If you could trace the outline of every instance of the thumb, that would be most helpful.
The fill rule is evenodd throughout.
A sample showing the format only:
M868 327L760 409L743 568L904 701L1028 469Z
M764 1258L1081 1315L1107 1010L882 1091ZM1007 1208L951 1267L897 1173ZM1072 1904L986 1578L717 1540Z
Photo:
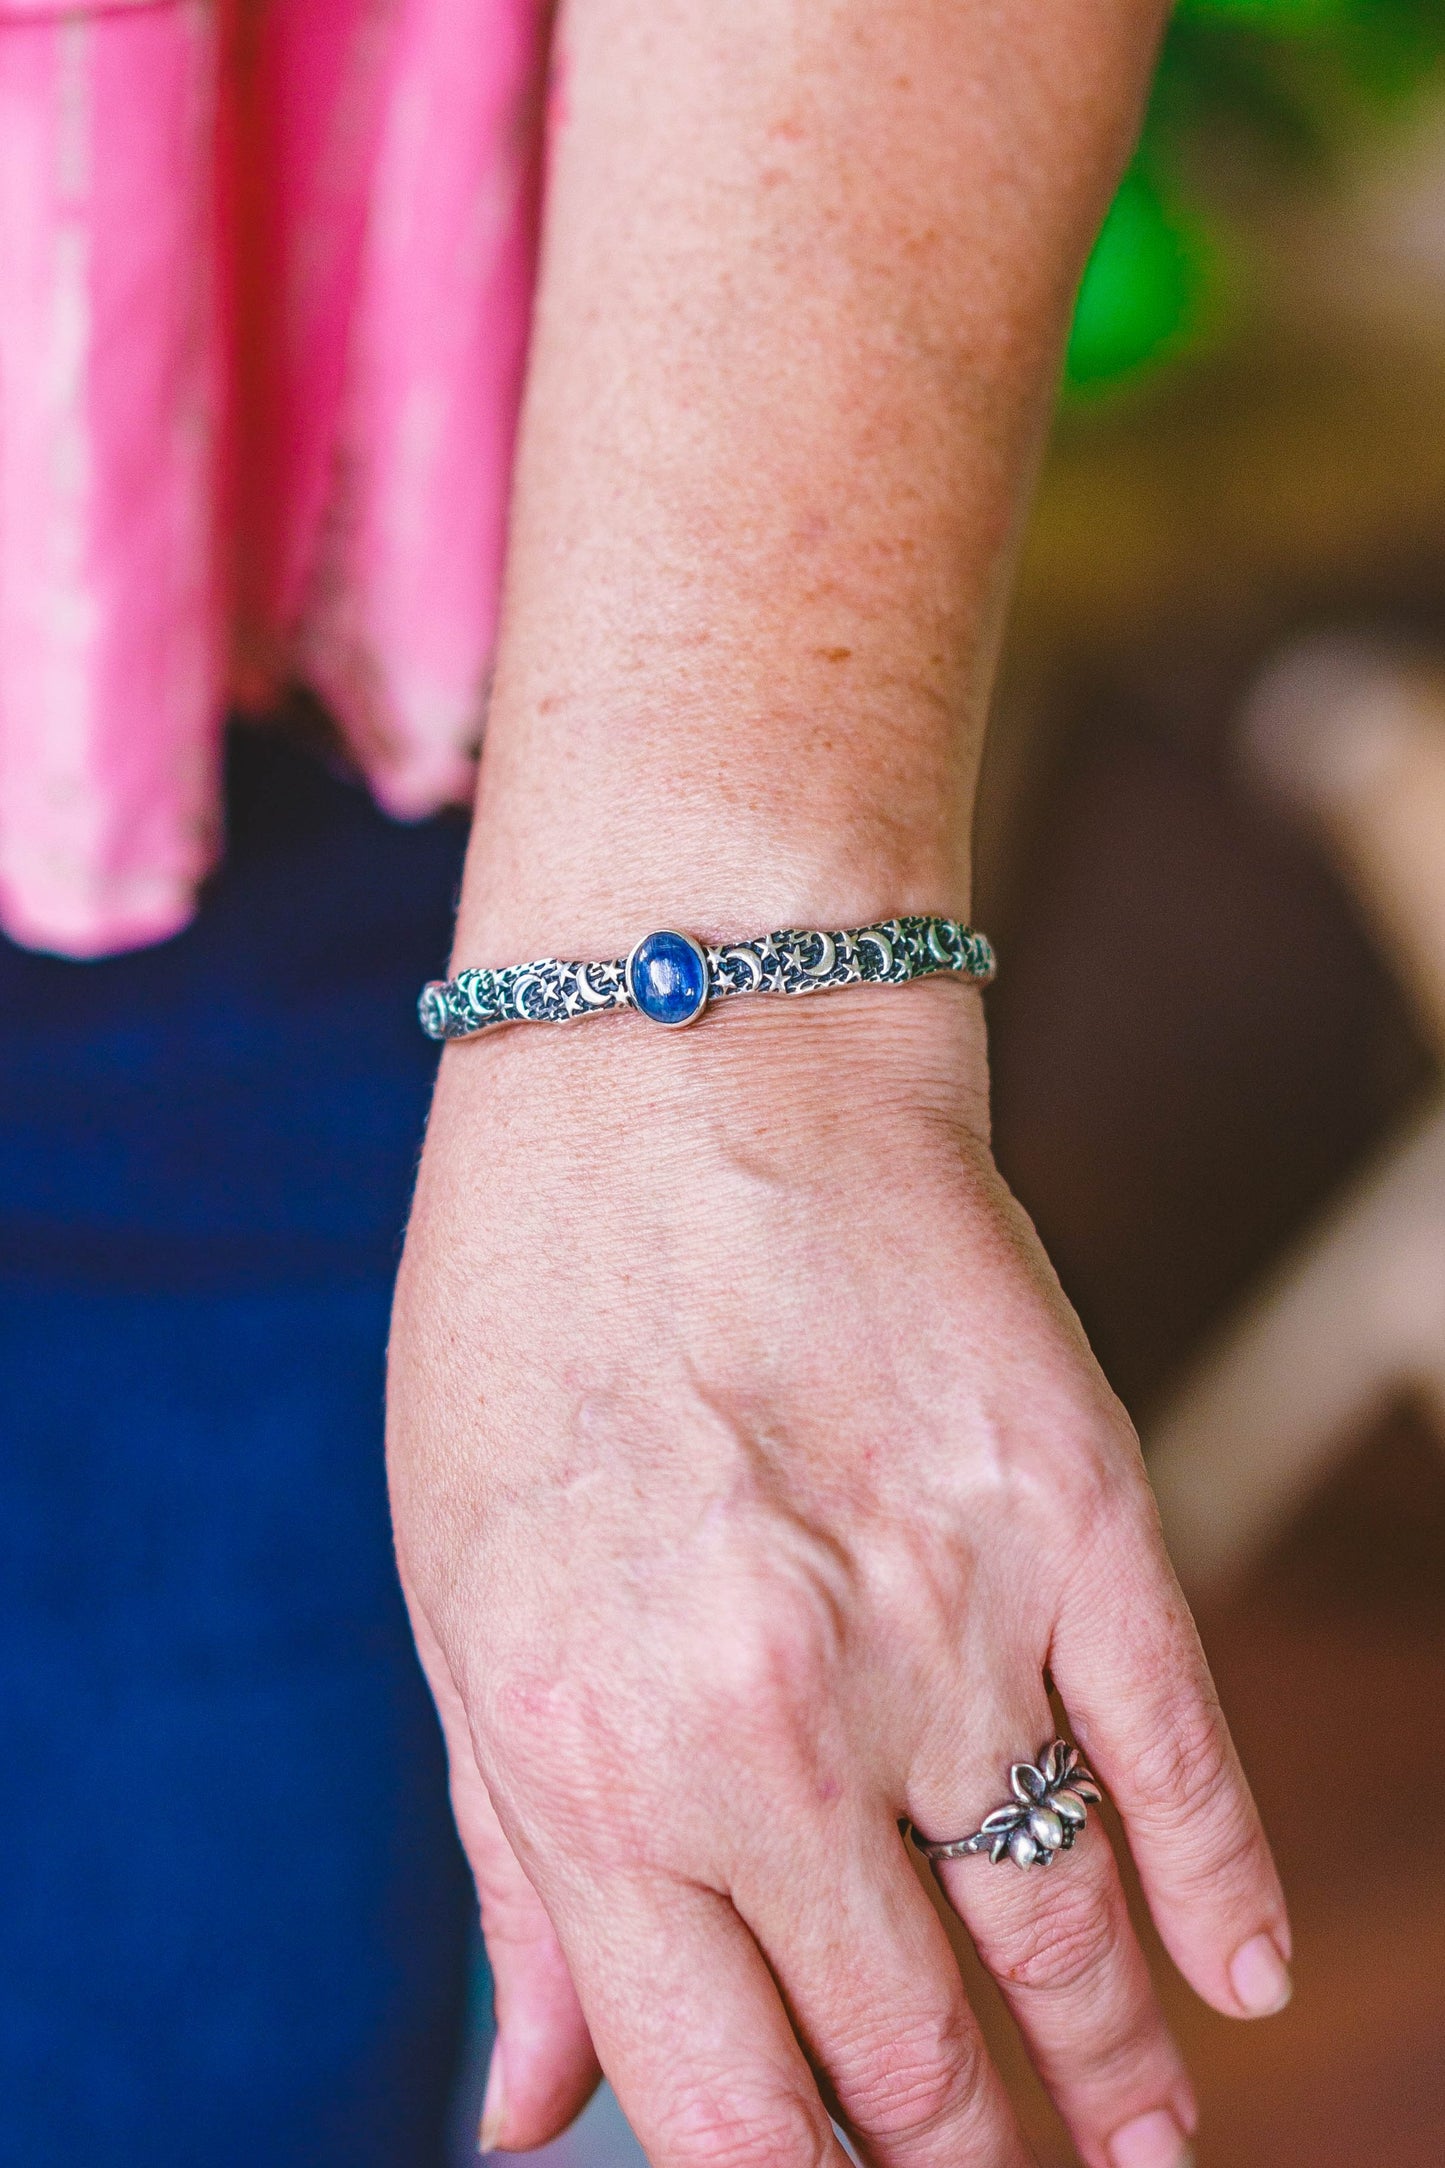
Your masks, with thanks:
M497 2031L485 2097L480 2142L483 2149L524 2150L543 2144L564 2130L590 2098L602 2074L563 1951L547 1912L503 1831L475 1758L464 1708L445 1657L418 1604L410 1605L419 1653L439 1712L448 1752L453 1812L478 1893L483 1934L494 1980Z

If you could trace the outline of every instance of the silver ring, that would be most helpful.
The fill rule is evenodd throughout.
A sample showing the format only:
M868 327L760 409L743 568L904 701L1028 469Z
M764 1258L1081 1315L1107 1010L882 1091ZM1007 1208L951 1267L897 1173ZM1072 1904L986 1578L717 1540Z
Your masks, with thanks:
M1009 1770L1013 1800L989 1814L974 1834L952 1840L929 1841L913 1828L913 1839L920 1852L934 1863L987 1851L995 1864L1009 1858L1020 1868L1051 1864L1056 1852L1070 1850L1087 1823L1087 1805L1099 1803L1102 1795L1093 1777L1081 1763L1078 1751L1058 1738L1040 1750L1037 1763L1017 1762Z

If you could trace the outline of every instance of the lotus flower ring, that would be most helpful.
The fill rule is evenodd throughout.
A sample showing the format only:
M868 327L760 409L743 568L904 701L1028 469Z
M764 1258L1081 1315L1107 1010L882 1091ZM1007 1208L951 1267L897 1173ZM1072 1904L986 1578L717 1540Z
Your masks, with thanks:
M913 1840L922 1854L935 1863L987 1851L994 1864L1008 1859L1021 1868L1051 1864L1057 1852L1070 1850L1087 1822L1087 1806L1099 1802L1102 1794L1090 1772L1082 1766L1077 1749L1058 1739L1041 1749L1036 1763L1018 1762L1009 1770L1013 1800L987 1815L976 1833L953 1840L929 1841L913 1828Z

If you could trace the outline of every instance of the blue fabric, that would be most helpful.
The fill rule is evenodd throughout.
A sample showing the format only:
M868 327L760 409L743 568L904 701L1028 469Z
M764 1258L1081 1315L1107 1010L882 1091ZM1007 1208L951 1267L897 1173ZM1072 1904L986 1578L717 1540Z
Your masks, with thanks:
M441 1743L410 1644L390 1552L381 1450L382 1363L388 1295L433 1066L412 1013L417 985L443 965L463 839L459 822L393 827L350 785L280 744L255 739L232 752L229 860L194 927L161 949L83 967L0 947L0 1700L0 2161L49 2168L439 2168L462 2019L471 1895L447 1811Z

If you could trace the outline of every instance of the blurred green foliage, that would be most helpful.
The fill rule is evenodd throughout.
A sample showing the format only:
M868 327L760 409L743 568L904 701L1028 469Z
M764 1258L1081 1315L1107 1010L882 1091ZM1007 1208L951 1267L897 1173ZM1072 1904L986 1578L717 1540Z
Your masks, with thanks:
M1234 246L1229 212L1207 182L1212 166L1325 180L1345 149L1441 70L1445 57L1445 0L1180 0L1166 37L1139 149L1104 223L1081 284L1067 355L1066 387L1083 396L1123 385L1196 348L1227 318Z
M1095 244L1078 293L1067 355L1067 383L1078 390L1108 386L1192 343L1200 333L1199 317L1211 291L1209 243L1197 220L1163 197L1146 163L1137 159L1123 180Z

